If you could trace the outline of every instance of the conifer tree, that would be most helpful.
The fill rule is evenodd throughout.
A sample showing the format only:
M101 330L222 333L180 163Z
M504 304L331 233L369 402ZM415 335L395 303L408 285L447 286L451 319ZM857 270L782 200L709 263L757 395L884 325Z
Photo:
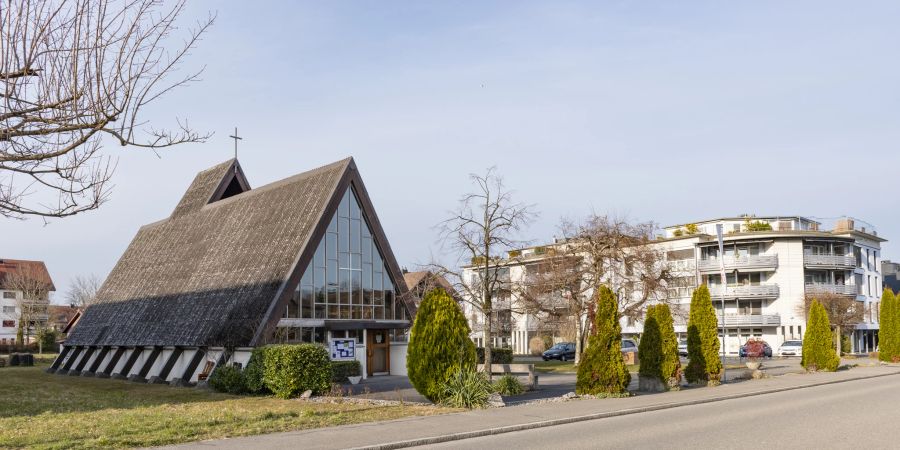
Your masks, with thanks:
M614 293L605 285L598 290L596 311L593 332L589 339L587 348L578 367L576 388L577 394L626 394L630 377L621 352L621 327L619 322L618 303Z
M803 343L801 365L809 371L835 371L841 360L834 349L830 323L826 310L817 300L813 300L809 312L806 329L803 338Z
M689 362L684 375L689 383L694 383L706 382L710 385L717 385L720 380L722 364L719 356L718 323L708 287L704 284L694 291L691 302L688 326L688 344Z
M638 349L638 355L640 363L639 374L642 377L659 379L662 383L666 383L666 379L663 375L661 368L663 360L661 332L657 318L657 305L648 306L645 316L643 331Z
M879 358L881 361L892 362L896 359L900 359L900 313L900 303L890 288L885 288L880 303L879 326L878 340Z
M674 321L668 304L658 304L655 310L655 316L660 330L662 358L660 366L661 373L665 382L672 388L677 388L680 382L682 369L680 359L678 353L678 339L674 329Z
M419 307L411 331L407 354L407 369L410 382L418 392L433 402L439 402L444 395L446 380L463 370L475 370L476 360L476 352L474 344L469 337L470 329L463 313L455 301L442 288L436 288L426 294Z

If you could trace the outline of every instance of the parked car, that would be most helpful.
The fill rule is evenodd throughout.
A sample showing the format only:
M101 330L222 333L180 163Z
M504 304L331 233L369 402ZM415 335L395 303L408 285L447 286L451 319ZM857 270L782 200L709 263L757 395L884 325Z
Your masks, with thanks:
M773 354L772 349L765 341L762 341L764 347L763 354L759 355L754 355L752 354L748 355L747 348L746 344L742 345L739 350L739 357L743 358L746 357L772 357Z
M543 361L554 360L566 361L575 359L575 343L562 342L564 343L558 343L553 346L542 354Z
M638 345L634 340L630 339L622 339L621 346L621 352L638 352Z
M684 356L684 357L688 356L688 349L687 340L682 338L683 339L679 339L678 344L678 352L679 356Z
M780 356L802 356L802 341L798 340L790 340L785 342L779 347L778 354Z

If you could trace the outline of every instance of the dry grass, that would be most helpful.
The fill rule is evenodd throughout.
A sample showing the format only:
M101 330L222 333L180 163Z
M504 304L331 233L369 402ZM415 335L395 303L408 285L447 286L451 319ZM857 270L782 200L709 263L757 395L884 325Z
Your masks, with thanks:
M453 411L437 407L412 405L382 406L350 404L321 404L267 397L240 397L187 388L139 384L122 381L52 375L42 372L46 365L24 368L16 367L0 368L0 447L57 448L112 448L154 446L202 440L393 419L416 415L432 415Z

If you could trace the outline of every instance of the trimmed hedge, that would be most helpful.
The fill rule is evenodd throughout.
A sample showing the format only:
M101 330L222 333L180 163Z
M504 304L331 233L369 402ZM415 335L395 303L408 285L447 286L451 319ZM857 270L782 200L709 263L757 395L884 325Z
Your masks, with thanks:
M513 361L513 356L512 349L508 348L495 348L491 347L491 354L492 364L511 364ZM484 364L484 347L481 347L476 348L477 359L479 364Z
M341 383L347 382L349 376L361 376L361 363L357 360L352 360L348 361L331 361L332 378L332 382Z
M208 379L208 385L215 391L238 395L248 392L244 375L240 369L235 366L224 366L216 367Z
M450 394L447 390L448 382L451 378L465 376L476 369L476 353L474 344L469 337L470 331L467 321L456 301L442 289L437 288L426 294L419 307L411 330L407 353L407 369L409 380L418 392L433 402L438 403Z
M266 347L258 347L253 350L250 358L244 371L245 384L248 392L254 394L263 394L269 392L264 381L264 360Z
M621 327L619 319L618 306L615 294L604 284L599 290L597 297L596 313L594 321L594 332L589 338L587 348L583 354L577 370L576 393L580 395L587 394L597 395L601 394L627 394L627 387L631 378L624 362L621 350Z
M879 360L886 362L895 362L900 361L900 348L898 348L898 320L898 312L897 300L893 292L890 288L885 288L880 302L879 331L878 338Z
M299 344L295 345L271 345L263 348L263 376L264 384L275 396L286 399L296 396L310 389L315 394L322 394L329 391L332 377L331 364L327 350L322 346L315 344Z
M689 361L684 374L688 382L693 383L707 382L708 385L717 385L720 381L722 365L719 354L718 323L708 287L705 283L694 291L690 307L688 327L688 345Z
M810 309L806 328L803 338L801 366L810 371L834 371L839 367L840 359L835 351L829 318L825 309L817 300L813 300Z

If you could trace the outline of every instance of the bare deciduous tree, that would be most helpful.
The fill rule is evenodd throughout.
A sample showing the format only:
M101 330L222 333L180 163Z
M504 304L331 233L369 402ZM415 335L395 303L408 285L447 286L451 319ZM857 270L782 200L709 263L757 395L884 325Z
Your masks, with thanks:
M102 282L96 275L92 274L88 276L76 276L66 294L66 298L71 307L85 308L93 304L96 298L97 291L101 288Z
M201 142L210 136L192 131L186 121L178 120L177 130L149 128L141 118L143 108L176 88L198 79L199 71L171 80L180 64L215 19L211 16L186 33L185 41L171 50L166 45L178 29L175 23L186 7L184 0L177 1L167 9L159 0L95 0L87 1L11 0L0 7L0 95L0 217L23 218L27 216L63 217L98 208L108 197L114 163L101 153L103 137L122 145L157 149L190 142Z
M28 344L33 333L39 331L46 326L49 302L49 294L52 287L44 273L29 265L22 265L7 276L4 284L7 290L18 291L16 301L19 310L17 340L18 345Z
M864 304L856 300L854 297L824 292L817 293L807 293L804 298L804 303L798 306L797 312L807 318L813 300L818 300L827 312L834 335L834 339L835 345L839 352L841 348L841 337L844 330L851 329L864 320Z
M491 351L493 330L496 323L494 299L501 291L508 289L501 270L495 265L506 251L525 245L518 237L522 229L533 221L536 216L533 205L514 202L511 191L505 187L502 178L494 168L489 168L484 175L471 174L470 178L474 186L474 191L463 196L452 216L439 225L442 241L461 256L459 261L479 267L473 279L465 280L462 272L434 263L436 273L447 278L462 295L465 301L474 306L485 318L483 331L485 367L486 375L490 378Z

